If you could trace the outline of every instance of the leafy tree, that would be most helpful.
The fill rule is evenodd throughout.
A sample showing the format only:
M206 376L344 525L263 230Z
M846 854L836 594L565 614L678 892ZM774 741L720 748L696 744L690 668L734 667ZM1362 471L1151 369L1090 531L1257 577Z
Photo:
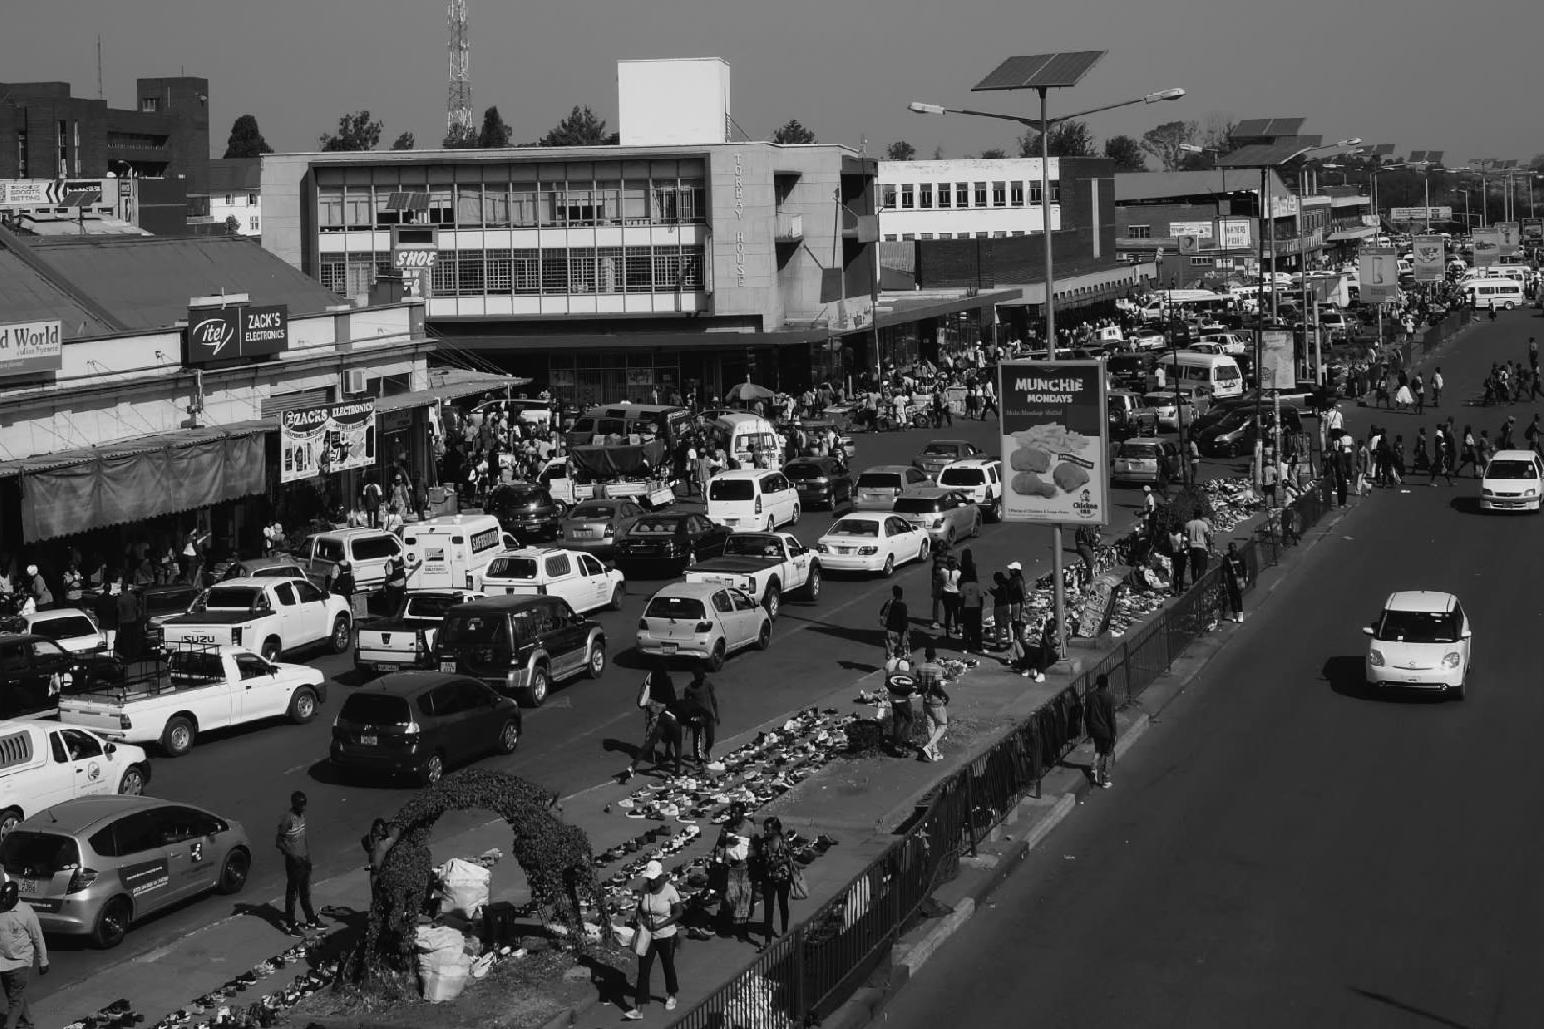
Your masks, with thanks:
M1180 144L1192 142L1197 130L1196 122L1175 120L1155 126L1142 135L1141 148L1156 158L1164 171L1173 171L1183 166L1186 152L1180 149Z
M465 129L458 126L449 129L442 141L442 149L472 149L478 147L478 134L475 130Z
M1086 123L1076 119L1055 123L1050 129L1047 145L1049 155L1055 157L1091 157L1097 155L1094 138ZM1019 138L1020 157L1038 157L1041 151L1040 134L1032 129Z
M350 151L366 151L374 149L379 143L384 126L382 121L371 120L370 110L364 109L340 117L336 134L323 134L319 139L319 148L325 152Z
M893 161L910 161L914 159L916 154L916 148L904 139L891 143L886 150L886 159Z
M415 149L416 143L414 133L410 131L405 131L398 136L391 146L391 149L395 151Z
M560 123L548 131L539 141L539 146L556 147L613 144L619 142L619 135L615 133L607 134L605 121L597 117L590 107L576 105Z
M274 152L272 148L264 139L254 115L244 113L235 120L230 131L224 158L229 159L250 158Z
M817 142L815 134L795 119L791 119L774 132L771 142L781 144L812 144Z
M940 160L944 159L944 151L941 145L936 145L932 155L932 160Z
M1134 138L1128 135L1121 134L1108 138L1103 145L1104 156L1112 161L1116 172L1138 172L1146 170L1145 157L1140 143Z
M1232 148L1231 138L1236 129L1237 122L1226 114L1219 112L1214 112L1207 117L1206 125L1202 128L1201 145L1224 154Z
M979 159L986 160L998 160L1007 158L1007 152L1001 148L989 148L979 153Z
M235 236L240 234L240 221L235 215L229 215L225 220L225 229L228 236Z
M478 135L476 144L478 148L503 148L509 145L512 132L510 127L502 118L497 106L491 106L485 111L481 130Z

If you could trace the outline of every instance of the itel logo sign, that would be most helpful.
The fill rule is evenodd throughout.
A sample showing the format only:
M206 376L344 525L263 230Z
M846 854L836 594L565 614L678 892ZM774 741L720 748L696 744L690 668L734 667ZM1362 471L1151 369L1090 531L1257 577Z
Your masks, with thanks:
M185 340L184 364L191 367L233 360L269 357L287 350L288 339L288 312L285 304L256 307L240 305L221 308L190 309Z

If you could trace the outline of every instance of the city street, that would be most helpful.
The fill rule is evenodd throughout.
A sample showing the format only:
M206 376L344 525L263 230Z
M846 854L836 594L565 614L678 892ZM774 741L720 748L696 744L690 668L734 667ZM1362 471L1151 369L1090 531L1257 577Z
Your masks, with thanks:
M1088 794L1078 811L930 962L889 1009L889 1025L901 1029L955 1022L996 1026L1026 1020L1057 1027L1240 1025L1471 1026L1533 1025L1544 1000L1536 959L1544 944L1535 856L1544 841L1544 823L1516 791L1544 773L1533 734L1544 715L1536 650L1540 610L1531 585L1544 573L1538 516L1486 517L1476 512L1477 481L1377 492L1307 557L1115 771L1115 789ZM1366 626L1390 591L1408 588L1448 590L1459 594L1474 624L1475 670L1465 703L1369 694L1361 685ZM1471 329L1440 360L1457 402L1492 360L1519 357L1540 322L1528 312ZM1504 411L1456 409L1457 422L1496 430ZM1519 403L1510 409L1524 425L1535 409ZM1391 416L1396 431L1415 417ZM991 988L961 991L964 981Z

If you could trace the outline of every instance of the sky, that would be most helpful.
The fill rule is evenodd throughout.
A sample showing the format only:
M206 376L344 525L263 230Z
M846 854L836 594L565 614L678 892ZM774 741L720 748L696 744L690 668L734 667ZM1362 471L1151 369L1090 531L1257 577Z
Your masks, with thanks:
M1458 7L1435 0L1307 0L1270 4L1252 0L1075 0L1056 4L1002 0L677 0L469 0L473 108L497 105L517 141L533 141L580 103L616 127L616 60L716 56L732 65L733 118L751 138L762 139L794 117L820 138L880 154L891 141L908 140L921 156L968 156L991 146L1015 150L1013 125L961 116L922 116L906 111L909 100L1035 115L1033 93L971 93L969 88L1008 56L1064 50L1108 50L1077 88L1052 93L1052 117L1177 86L1188 90L1183 100L1096 114L1088 122L1096 138L1140 133L1163 121L1299 116L1307 133L1394 143L1400 156L1414 149L1445 149L1450 167L1477 157L1526 159L1544 150L1544 119L1535 113L1544 88L1537 0L1469 0ZM101 34L104 91L111 107L133 106L135 77L186 74L210 79L211 147L220 157L232 120L250 112L276 151L307 150L347 112L365 107L384 123L382 146L409 130L424 148L444 136L448 67L445 3L437 0L50 0L16 5L0 21L0 81L71 81L76 96L97 95L96 42Z

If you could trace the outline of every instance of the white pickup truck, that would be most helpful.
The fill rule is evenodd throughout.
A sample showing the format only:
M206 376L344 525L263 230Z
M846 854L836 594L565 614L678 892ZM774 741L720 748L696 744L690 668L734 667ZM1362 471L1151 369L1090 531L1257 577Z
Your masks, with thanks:
M355 668L363 672L373 674L409 669L431 669L435 667L434 644L444 615L451 607L482 595L467 589L409 591L395 614L386 618L361 620L357 628L354 655Z
M168 758L187 754L199 733L281 716L301 725L313 720L326 696L325 676L306 666L274 663L244 648L187 645L167 651L150 673L108 686L94 686L91 691L62 698L58 716L61 723L86 727L107 739L131 743L157 743Z
M820 596L822 572L818 557L790 533L738 532L726 537L722 556L699 562L686 570L685 581L727 585L744 591L765 607L771 618L776 618L784 597L801 591L806 599L814 602Z
M352 643L353 621L348 603L343 597L326 594L305 579L235 578L213 586L198 597L186 613L165 620L162 624L163 643L170 648L184 643L244 647L271 661L283 653L325 641L335 653L345 653Z

